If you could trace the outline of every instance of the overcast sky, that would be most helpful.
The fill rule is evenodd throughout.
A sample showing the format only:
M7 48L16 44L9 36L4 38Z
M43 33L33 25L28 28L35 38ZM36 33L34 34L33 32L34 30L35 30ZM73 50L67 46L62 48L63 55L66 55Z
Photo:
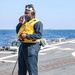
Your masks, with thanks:
M0 29L15 29L17 24L18 24L18 21L19 17L23 15L25 10L25 5L28 4L33 4L36 11L36 17L41 20L44 26L44 29L75 29L75 0L0 0Z

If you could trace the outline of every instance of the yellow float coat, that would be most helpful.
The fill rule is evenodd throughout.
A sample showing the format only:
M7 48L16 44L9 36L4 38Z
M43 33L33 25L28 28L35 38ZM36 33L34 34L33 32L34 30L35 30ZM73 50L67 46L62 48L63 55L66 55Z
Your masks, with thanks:
M18 38L23 41L21 41L21 42L28 43L35 43L39 41L37 40L31 40L26 38L23 40L22 40L20 36L22 33L29 34L34 34L35 32L34 27L35 23L39 22L39 20L35 18L33 18L33 19L29 21L24 23L21 27L18 33Z

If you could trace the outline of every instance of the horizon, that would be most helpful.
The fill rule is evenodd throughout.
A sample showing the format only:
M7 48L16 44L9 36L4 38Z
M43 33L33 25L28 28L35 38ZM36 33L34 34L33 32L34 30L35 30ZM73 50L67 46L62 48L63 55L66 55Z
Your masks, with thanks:
M42 29L45 30L75 30L75 29ZM17 30L15 29L0 29L1 30Z

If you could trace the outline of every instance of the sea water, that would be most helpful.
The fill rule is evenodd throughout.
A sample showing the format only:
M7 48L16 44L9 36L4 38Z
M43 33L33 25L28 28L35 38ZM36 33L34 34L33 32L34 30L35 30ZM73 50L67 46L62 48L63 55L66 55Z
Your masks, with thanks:
M47 30L43 30L43 38L47 39L48 41L48 39L57 38L67 38L72 39L70 38L75 38L75 30L51 30L45 29ZM17 35L15 30L0 30L0 46L5 46L9 45L10 41L14 39L17 39Z

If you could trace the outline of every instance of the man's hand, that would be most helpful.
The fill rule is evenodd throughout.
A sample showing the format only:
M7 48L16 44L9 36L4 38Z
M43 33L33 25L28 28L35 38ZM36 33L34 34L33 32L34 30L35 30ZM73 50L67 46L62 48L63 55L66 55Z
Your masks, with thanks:
M23 23L24 19L22 15L19 19L19 23Z
M27 38L26 37L26 34L25 33L21 33L20 37L23 39Z

